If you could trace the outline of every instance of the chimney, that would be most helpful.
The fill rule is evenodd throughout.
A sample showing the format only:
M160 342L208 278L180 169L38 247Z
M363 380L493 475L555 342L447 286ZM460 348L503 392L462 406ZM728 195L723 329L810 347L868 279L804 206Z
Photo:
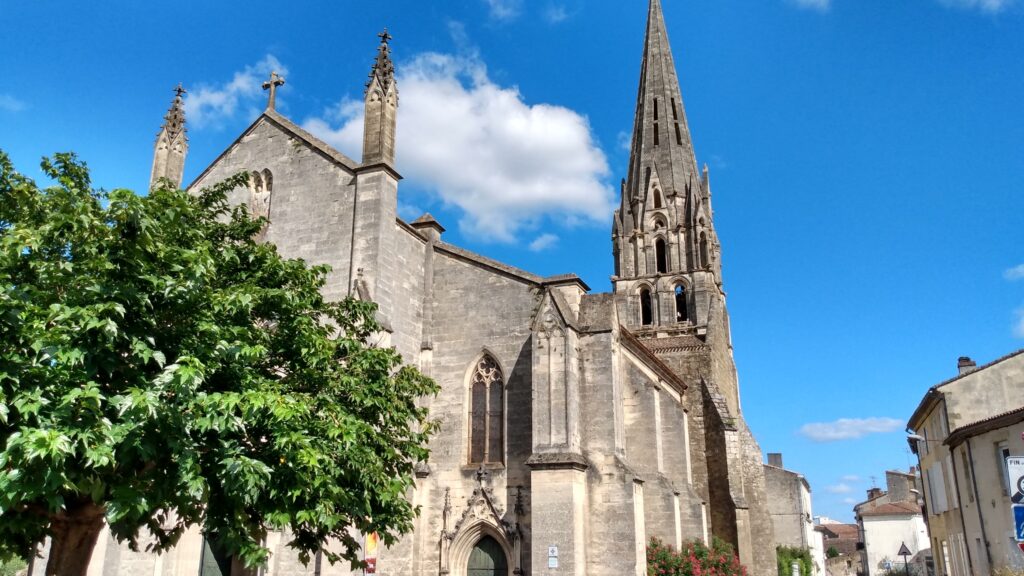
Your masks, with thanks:
M783 458L781 453L768 453L768 464L774 467L783 468Z
M971 358L966 356L963 356L958 359L958 367L959 375L963 375L972 372L976 369L976 363Z
M917 470L916 466L911 466L909 470L909 475L914 476L918 475L917 474Z
M871 500L880 497L885 493L879 487L873 487L867 490L867 494L868 500Z

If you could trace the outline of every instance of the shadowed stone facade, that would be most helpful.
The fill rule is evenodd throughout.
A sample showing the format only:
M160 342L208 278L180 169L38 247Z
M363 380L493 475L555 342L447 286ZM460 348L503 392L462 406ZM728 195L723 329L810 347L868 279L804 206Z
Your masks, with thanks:
M399 94L385 32L365 95L366 117L362 163L348 158L269 108L189 186L195 191L244 170L253 173L256 184L232 192L232 203L250 203L271 221L262 235L286 256L332 267L324 293L330 298L358 297L378 303L384 341L438 382L442 392L424 401L442 426L432 442L430 461L420 465L410 499L423 510L412 533L376 556L376 574L466 576L471 555L480 542L498 542L511 574L646 575L645 544L653 536L672 544L718 536L734 544L753 575L775 574L775 563L760 451L742 416L721 277L720 246L714 229L708 169L698 172L659 0L650 2L630 167L612 229L615 258L614 292L595 294L575 274L543 278L444 242L444 228L427 214L410 224L398 218L395 125ZM130 553L113 543L99 543L112 551L93 563L97 574L198 574L203 536L195 529L184 536L178 548L160 557ZM273 535L268 543L274 555L266 575L349 574L347 566L302 567L286 547L287 535Z

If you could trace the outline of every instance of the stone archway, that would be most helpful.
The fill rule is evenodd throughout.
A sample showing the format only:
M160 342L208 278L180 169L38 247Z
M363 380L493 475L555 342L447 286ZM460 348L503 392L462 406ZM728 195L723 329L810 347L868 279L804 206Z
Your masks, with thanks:
M466 570L467 576L509 576L508 561L504 548L492 537L488 535L481 538L470 552Z

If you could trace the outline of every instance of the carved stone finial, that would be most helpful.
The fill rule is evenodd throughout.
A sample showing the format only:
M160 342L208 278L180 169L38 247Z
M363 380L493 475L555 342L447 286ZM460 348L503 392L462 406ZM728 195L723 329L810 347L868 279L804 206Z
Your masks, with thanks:
M267 108L269 110L275 110L276 92L276 88L285 84L285 78L277 74L277 71L271 71L270 80L266 81L261 85L264 90L269 90L269 96Z
M381 40L381 44L388 44L389 41L393 39L393 38L388 32L387 28L385 27L382 32L377 35Z
M476 472L476 478L481 487L490 480L490 474L482 463Z

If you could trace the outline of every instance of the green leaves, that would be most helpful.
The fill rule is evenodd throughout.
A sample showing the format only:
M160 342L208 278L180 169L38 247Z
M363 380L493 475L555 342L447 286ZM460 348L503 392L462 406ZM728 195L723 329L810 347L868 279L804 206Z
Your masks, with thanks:
M415 512L404 496L413 483L413 465L427 457L426 443L434 428L416 399L436 392L436 385L413 368L402 367L398 352L369 344L378 327L373 304L359 301L325 302L321 293L328 269L282 258L273 246L252 240L263 224L227 202L227 192L247 182L244 173L195 195L160 187L143 198L127 190L93 191L85 166L69 153L44 161L43 169L59 185L44 190L14 171L6 155L0 152L0 552L25 552L48 532L52 520L93 502L104 507L113 535L136 543L141 530L154 531L159 547L172 546L187 525L202 524L250 565L267 561L261 542L267 531L288 528L295 548L308 557L332 538L347 544L328 559L357 561L359 548L349 531L378 532L387 543L411 528Z

